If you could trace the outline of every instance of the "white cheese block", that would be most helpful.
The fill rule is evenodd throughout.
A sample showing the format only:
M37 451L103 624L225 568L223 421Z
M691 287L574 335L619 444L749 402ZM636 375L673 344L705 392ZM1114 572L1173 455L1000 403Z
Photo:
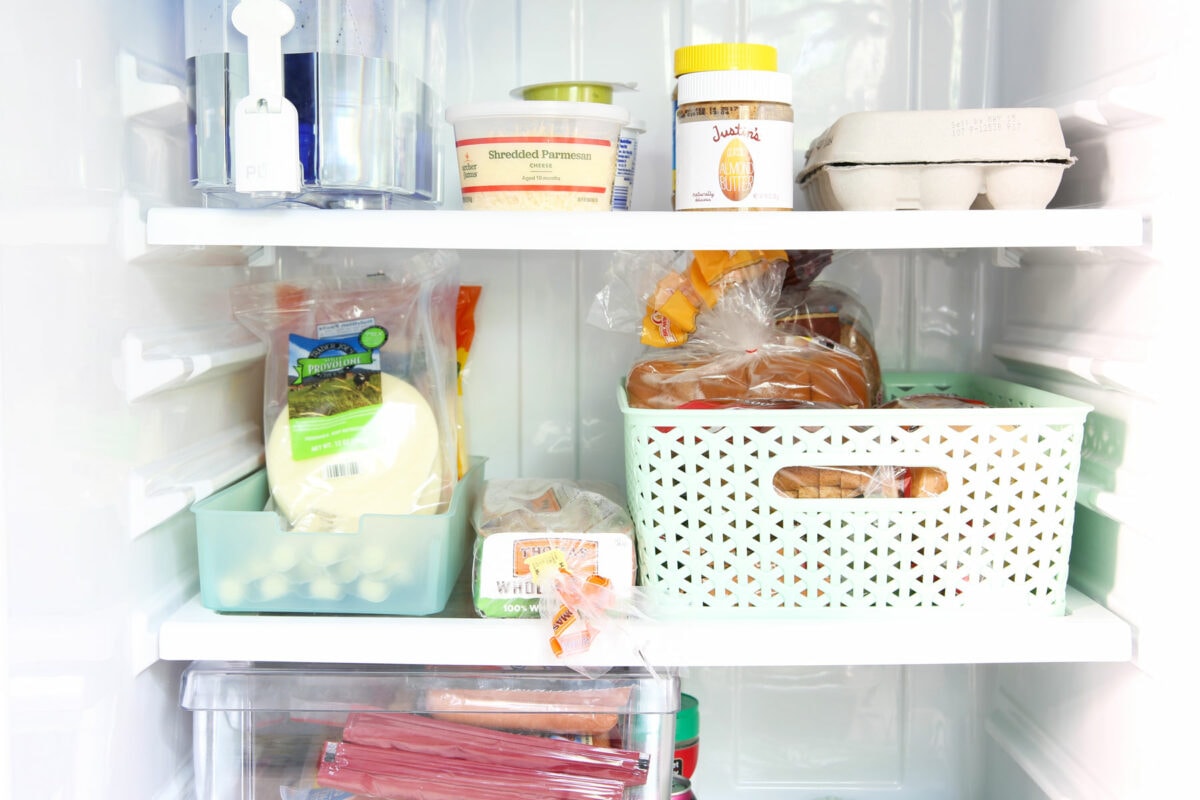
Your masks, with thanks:
M440 440L436 417L427 401L412 385L391 375L382 374L382 403L364 431L374 443L371 447L295 460L292 455L288 414L286 408L275 421L267 441L266 465L272 497L294 530L316 532L357 532L362 514L395 514L435 513L441 495Z

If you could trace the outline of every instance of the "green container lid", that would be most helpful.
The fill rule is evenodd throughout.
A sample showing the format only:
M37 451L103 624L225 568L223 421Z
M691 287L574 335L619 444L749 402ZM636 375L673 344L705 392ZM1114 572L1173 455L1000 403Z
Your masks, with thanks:
M574 83L552 83L524 88L523 93L523 99L530 100L548 100L582 102L612 103L612 86L608 84Z
M616 83L596 81L561 81L526 85L513 90L511 96L528 101L554 101L587 102L611 104L614 91L633 90L637 88L635 83Z
M683 692L680 697L680 708L676 713L675 742L687 741L698 737L700 723L698 705L698 701L695 697Z

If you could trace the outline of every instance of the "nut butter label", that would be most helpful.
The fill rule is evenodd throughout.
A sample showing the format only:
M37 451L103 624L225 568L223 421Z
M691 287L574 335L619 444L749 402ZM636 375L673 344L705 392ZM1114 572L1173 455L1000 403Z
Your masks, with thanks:
M792 210L792 122L776 120L744 120L696 119L679 123L676 130L678 159L677 168L676 207L681 210L754 208Z

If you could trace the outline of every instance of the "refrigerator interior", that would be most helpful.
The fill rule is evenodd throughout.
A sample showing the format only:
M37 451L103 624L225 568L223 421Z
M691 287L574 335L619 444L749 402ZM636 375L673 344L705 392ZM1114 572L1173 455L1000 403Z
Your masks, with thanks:
M888 370L976 371L1008 377L1092 403L1071 562L1071 583L1131 623L1137 646L1130 662L1001 664L871 663L826 666L818 653L808 666L684 667L683 689L702 699L701 748L695 790L703 798L1134 798L1182 788L1189 773L1181 728L1197 711L1184 592L1197 549L1186 496L1189 432L1183 412L1196 283L1189 212L1196 173L1188 104L1198 41L1187 3L1104 0L869 0L833 3L810 0L445 0L446 102L504 99L515 86L569 77L638 82L638 91L619 97L648 127L639 144L633 211L666 211L670 205L672 51L682 44L729 40L769 42L793 78L797 164L810 138L848 111L1043 105L1059 110L1075 163L1053 205L1139 207L1147 218L1147 245L1133 248L1004 248L843 250L824 275L856 290L872 314L881 361ZM0 777L12 797L182 799L191 793L191 727L177 700L181 662L159 659L158 627L198 591L194 524L186 505L261 464L261 350L229 315L228 288L333 262L355 271L404 254L351 248L153 247L145 241L147 210L201 204L187 183L188 134L182 71L183 3L152 0L73 2L53 14L37 4L8 3L0 14L0 63L6 75L0 198L0 517L5 545L0 580L5 662ZM488 478L525 475L623 480L621 422L613 391L638 349L633 338L588 324L612 252L470 248L460 253L463 282L484 286L465 391L471 451L488 457ZM446 138L445 208L460 208L452 148Z

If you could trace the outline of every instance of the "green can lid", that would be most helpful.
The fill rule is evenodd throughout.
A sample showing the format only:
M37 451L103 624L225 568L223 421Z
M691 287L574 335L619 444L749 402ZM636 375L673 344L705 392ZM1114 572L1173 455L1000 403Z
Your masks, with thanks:
M680 707L676 714L675 742L686 741L698 737L700 724L698 705L698 701L695 697L685 693L681 693L680 702Z

